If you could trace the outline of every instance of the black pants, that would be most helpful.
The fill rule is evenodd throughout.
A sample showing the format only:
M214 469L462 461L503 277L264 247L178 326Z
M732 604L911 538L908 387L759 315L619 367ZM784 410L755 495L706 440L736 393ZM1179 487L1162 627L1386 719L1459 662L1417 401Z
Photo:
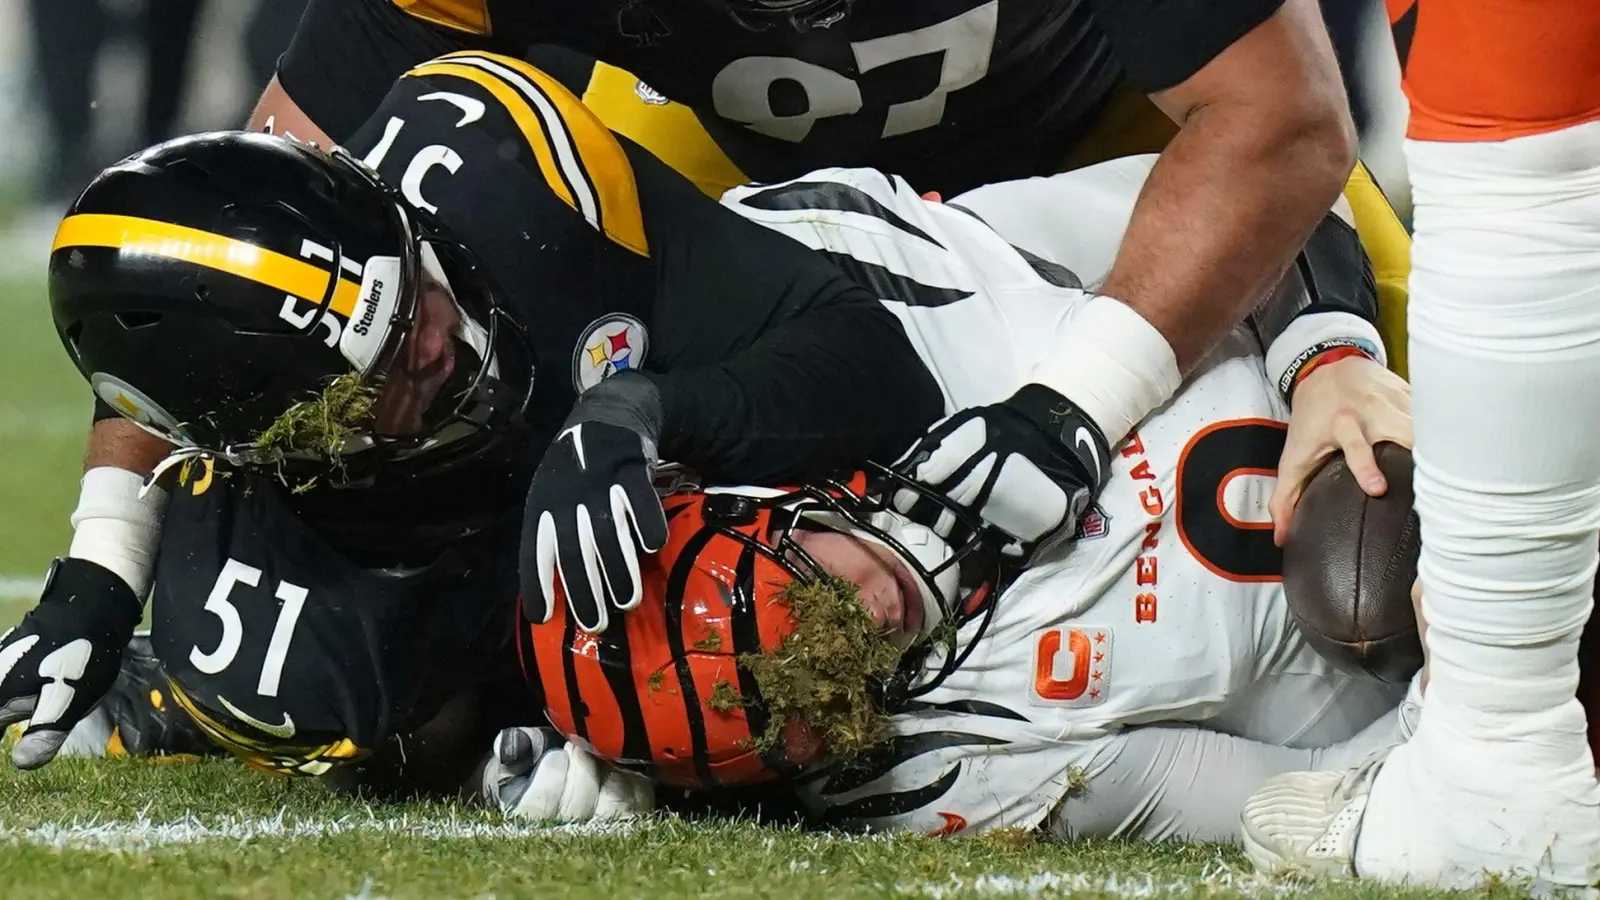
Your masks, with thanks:
M97 0L30 0L30 12L39 81L46 114L49 149L43 187L48 196L61 198L76 192L107 161L91 147L94 94L93 75L101 48L115 25ZM173 136L190 62L193 36L202 0L149 0L138 26L148 65L147 91L141 111L139 140L145 145Z
M1366 94L1366 73L1361 69L1360 48L1362 28L1368 17L1374 13L1375 0L1321 0L1321 11L1342 75L1358 134L1364 137L1370 124L1371 111Z

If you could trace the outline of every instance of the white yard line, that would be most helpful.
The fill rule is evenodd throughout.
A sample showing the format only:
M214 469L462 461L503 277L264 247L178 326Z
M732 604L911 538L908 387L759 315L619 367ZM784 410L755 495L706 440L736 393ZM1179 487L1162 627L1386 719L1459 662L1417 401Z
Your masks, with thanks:
M543 825L508 822L501 823L453 817L442 819L401 816L346 816L324 819L289 820L282 812L276 817L254 819L231 816L186 817L169 821L154 821L141 816L131 821L76 821L25 827L11 826L0 820L0 843L30 844L60 850L135 851L214 840L240 841L261 840L314 840L353 834L388 834L432 840L489 839L519 839L565 835L626 834L639 824L626 820L574 825Z
M1151 875L1090 874L1078 872L1042 872L1022 877L999 874L986 874L974 876L952 876L945 882L902 883L895 886L896 893L935 900L960 896L1027 897L1057 897L1088 893L1102 894L1122 898L1188 897L1209 895L1221 892L1261 898L1287 897L1315 890L1318 885L1289 878L1264 876L1251 872L1237 872L1219 860L1195 878L1161 878Z
M92 423L91 395L86 384L69 368L65 377L73 378L73 383L83 385L84 402L80 407L53 406L40 409L31 409L8 405L0 405L0 435L10 438L34 438L53 439L72 436L87 437Z
M0 575L0 601L12 601L32 599L37 599L43 586L42 575L29 576L12 574L14 575Z

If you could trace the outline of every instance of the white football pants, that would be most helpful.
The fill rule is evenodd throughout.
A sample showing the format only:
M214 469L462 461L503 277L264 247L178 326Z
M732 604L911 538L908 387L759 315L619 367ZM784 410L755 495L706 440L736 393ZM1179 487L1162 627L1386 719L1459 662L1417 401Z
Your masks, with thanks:
M1578 638L1589 613L1600 546L1600 121L1551 133L1488 143L1405 142L1416 207L1408 334L1415 423L1416 503L1422 526L1421 576L1431 675L1415 737L1392 754L1373 786L1358 848L1357 869L1364 876L1467 885L1487 871L1525 871L1560 885L1592 884L1600 874L1600 793L1576 695Z

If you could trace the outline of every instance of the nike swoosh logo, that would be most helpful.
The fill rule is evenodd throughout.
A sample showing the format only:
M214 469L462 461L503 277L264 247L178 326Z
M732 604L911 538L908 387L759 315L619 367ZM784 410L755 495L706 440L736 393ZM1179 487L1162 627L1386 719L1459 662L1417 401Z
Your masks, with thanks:
M1088 450L1094 462L1096 483L1101 480L1102 472L1102 463L1092 434L1084 427L1080 426L1075 433L1076 443Z
M4 682L12 670L40 639L40 635L34 634L23 637L13 644L0 650L0 682ZM7 631L6 636L10 635L11 631Z
M446 101L462 112L462 117L455 127L459 129L483 118L487 106L481 101L460 94L449 92L436 92L417 97L418 101Z
M233 704L225 697L219 694L217 699L222 706L233 716L241 722L264 733L283 740L291 739L296 733L296 728L290 715L285 711L283 724L279 725L270 724L257 719L244 712Z

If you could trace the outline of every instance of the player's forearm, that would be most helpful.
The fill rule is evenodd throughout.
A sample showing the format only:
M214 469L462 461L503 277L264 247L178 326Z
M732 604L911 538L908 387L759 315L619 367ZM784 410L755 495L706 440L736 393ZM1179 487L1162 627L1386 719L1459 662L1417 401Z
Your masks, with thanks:
M653 376L664 402L663 458L689 465L712 478L753 483L827 474L871 460L887 463L899 456L943 411L943 395L892 313L863 294L861 303L853 299L817 309L772 331L756 344L721 364Z
M330 146L334 143L324 129L311 120L287 93L276 76L271 80L254 108L246 126L247 130L287 136L324 147Z
M103 418L94 423L85 452L84 471L99 467L116 467L143 477L149 475L157 464L173 451L173 445L140 428L130 421L120 418Z
M75 533L67 555L97 563L119 575L141 599L149 586L168 494L157 486L141 493L143 480L174 447L121 418L107 418L95 422L85 455L85 469L78 504L71 517Z
M1101 292L1128 304L1168 340L1181 372L1188 373L1252 309L1292 260L1318 220L1336 199L1354 163L1354 143L1341 110L1316 107L1292 116L1248 102L1220 102L1196 109L1155 167L1136 206L1119 254Z

